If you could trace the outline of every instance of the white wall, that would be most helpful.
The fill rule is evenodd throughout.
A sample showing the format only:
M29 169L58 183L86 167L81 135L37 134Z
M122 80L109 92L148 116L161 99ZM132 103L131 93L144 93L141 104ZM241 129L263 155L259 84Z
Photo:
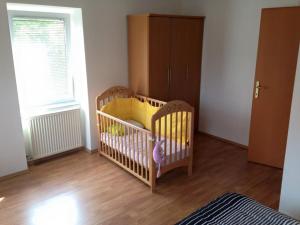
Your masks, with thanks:
M300 57L298 57L298 64L295 82L294 89L292 104L291 114L286 153L285 160L283 177L281 194L280 207L280 211L291 216L300 220L300 177L299 173L300 169Z
M82 8L84 28L88 94L90 110L90 123L86 128L90 127L91 137L86 141L88 149L95 149L97 146L97 140L95 110L95 100L96 96L107 88L113 85L127 85L128 81L127 62L127 50L126 15L133 13L151 12L164 13L179 13L180 0L106 0L15 0L14 3L20 3L39 4ZM6 9L7 0L0 0L0 96L0 102L1 106L0 117L0 176L26 169L25 153L18 105L16 84L15 80L8 25Z
M200 130L244 145L248 145L248 141L252 101L252 96L255 72L257 51L259 32L261 8L288 6L294 6L298 4L300 0L286 0L282 1L276 0L182 0L182 13L186 14L201 15L206 16L205 25L201 94L200 115Z
M8 29L8 21L6 11L6 5L4 2L0 2L0 50L0 106L1 104L0 113L0 177L8 174L27 169L25 150L20 117L16 83L14 73L12 57L12 53L10 45L10 38Z

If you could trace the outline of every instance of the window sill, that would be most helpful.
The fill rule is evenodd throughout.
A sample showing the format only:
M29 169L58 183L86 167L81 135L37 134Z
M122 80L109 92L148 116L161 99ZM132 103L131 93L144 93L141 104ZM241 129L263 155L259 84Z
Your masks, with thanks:
M62 112L69 111L77 109L80 109L80 104L77 102L70 102L72 103L67 103L52 105L48 107L41 108L39 109L33 110L27 113L26 119L29 119L34 117L46 115L59 113Z

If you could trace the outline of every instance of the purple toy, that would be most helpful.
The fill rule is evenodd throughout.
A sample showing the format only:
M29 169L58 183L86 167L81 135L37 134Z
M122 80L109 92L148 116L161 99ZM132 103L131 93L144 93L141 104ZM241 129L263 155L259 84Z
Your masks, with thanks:
M153 159L157 165L158 169L157 173L157 177L159 177L161 175L160 168L162 163L164 162L165 158L163 152L162 146L161 145L166 141L162 140L157 142L156 142L155 146L153 150Z

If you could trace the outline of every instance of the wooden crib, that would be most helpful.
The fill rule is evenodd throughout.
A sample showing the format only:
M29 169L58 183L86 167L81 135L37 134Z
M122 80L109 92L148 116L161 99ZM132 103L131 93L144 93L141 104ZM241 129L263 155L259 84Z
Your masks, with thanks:
M194 110L192 106L182 101L172 101L168 103L139 95L135 95L132 91L127 88L118 86L109 89L96 98L97 110L97 119L99 143L98 153L107 158L127 171L151 187L152 192L155 189L157 176L157 166L153 159L153 151L156 141L164 139L163 146L165 159L160 169L161 175L178 167L187 167L189 177L192 173L193 151L193 138ZM151 106L160 107L156 113L151 117L151 130L143 129L138 127L118 118L101 111L102 107L116 98L135 98L142 102L148 102ZM117 126L121 127L127 134L121 136L109 134L107 131L110 126Z

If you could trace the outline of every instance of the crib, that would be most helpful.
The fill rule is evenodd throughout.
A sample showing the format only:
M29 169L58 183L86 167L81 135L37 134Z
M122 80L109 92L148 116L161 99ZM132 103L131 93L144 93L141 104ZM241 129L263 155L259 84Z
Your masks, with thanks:
M164 157L164 161L160 166L160 174L162 175L179 167L186 167L189 176L192 175L194 122L194 108L184 101L177 101L165 102L158 100L135 94L129 88L118 86L107 90L96 98L97 116L97 122L99 142L98 153L108 159L133 175L149 186L153 192L156 186L157 176L157 166L153 159L153 149L157 141L164 140L162 145ZM149 109L146 113L140 113L145 116L145 120L148 125L148 129L139 127L127 122L121 118L106 112L103 110L104 106L114 103L118 99L131 99L138 100L139 104L143 107L143 103L154 111L152 115ZM123 132L119 132L111 133L111 129L116 127Z

